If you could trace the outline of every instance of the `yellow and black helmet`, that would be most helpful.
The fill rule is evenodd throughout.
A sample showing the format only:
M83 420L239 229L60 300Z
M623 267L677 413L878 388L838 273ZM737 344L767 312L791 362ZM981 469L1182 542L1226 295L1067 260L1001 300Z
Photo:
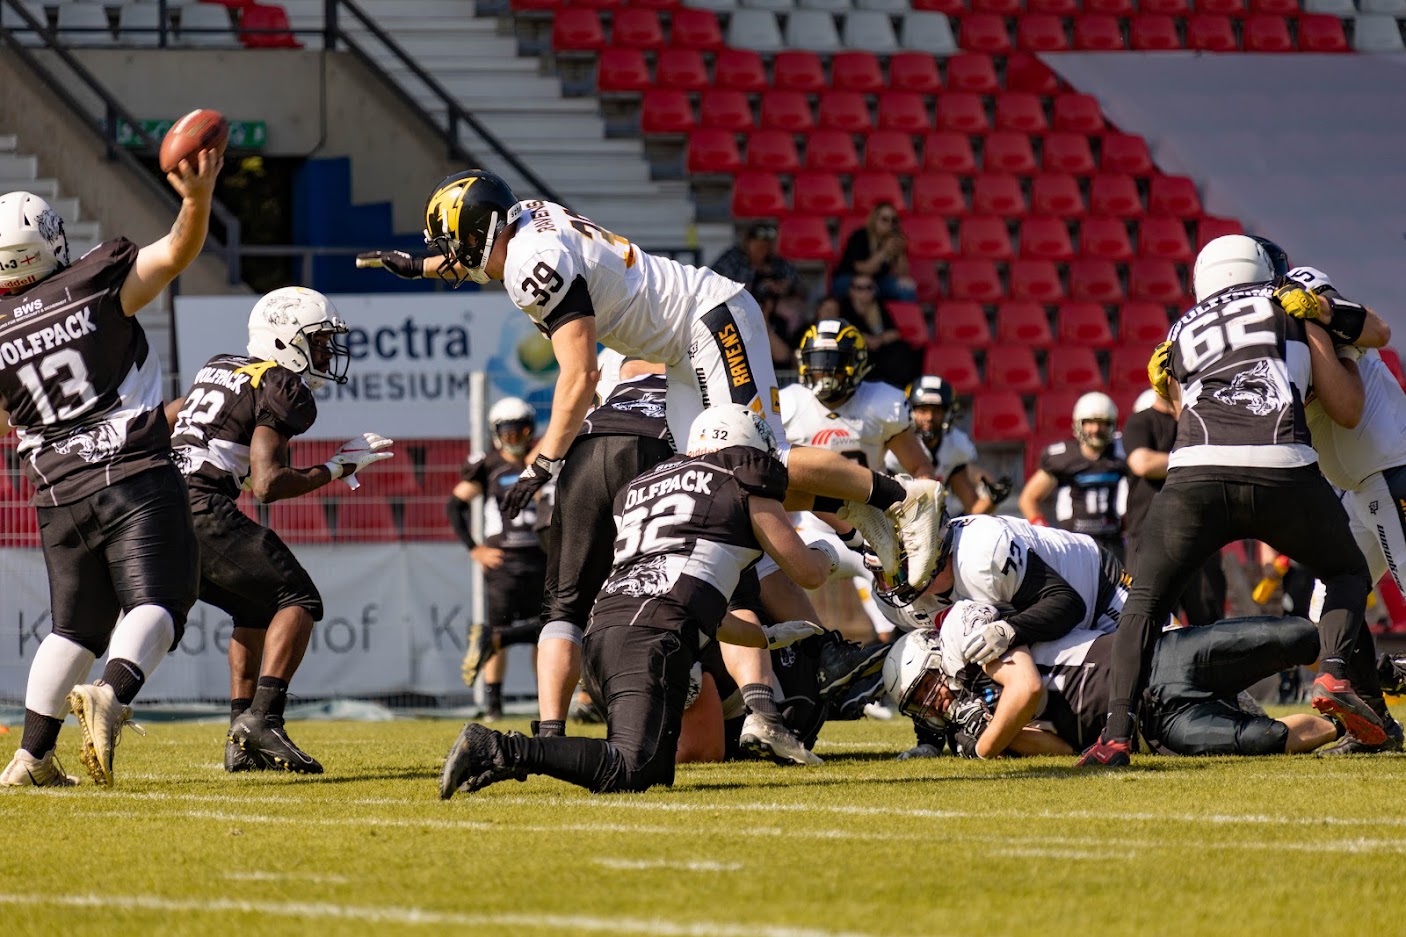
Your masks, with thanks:
M495 174L481 170L468 170L448 176L438 184L427 202L425 237L426 244L445 258L438 275L457 286L466 278L484 284L489 280L483 268L497 235L503 228L517 201L508 184Z
M800 381L816 395L817 399L826 404L840 404L853 395L869 370L868 354L864 337L855 327L841 320L830 319L817 322L804 333L797 355Z

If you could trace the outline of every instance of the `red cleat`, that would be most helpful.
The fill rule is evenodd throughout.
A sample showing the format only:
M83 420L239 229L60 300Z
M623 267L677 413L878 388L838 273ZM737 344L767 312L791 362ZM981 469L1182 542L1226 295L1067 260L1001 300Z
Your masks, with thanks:
M1318 712L1342 724L1351 736L1368 746L1377 746L1385 742L1387 737L1385 728L1381 719L1356 693L1350 682L1327 673L1320 673L1313 684L1312 705Z
M1131 763L1131 742L1127 739L1107 739L1100 737L1098 741L1086 749L1076 764L1076 767L1102 767L1107 768L1128 767Z

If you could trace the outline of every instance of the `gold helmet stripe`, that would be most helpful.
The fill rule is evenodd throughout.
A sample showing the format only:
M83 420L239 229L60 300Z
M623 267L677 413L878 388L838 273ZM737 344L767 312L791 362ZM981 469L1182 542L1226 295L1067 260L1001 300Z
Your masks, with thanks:
M433 218L438 217L444 234L458 241L457 221L461 207L468 190L478 179L473 177L463 180L458 180L453 184L437 190L432 196L427 209L427 231Z

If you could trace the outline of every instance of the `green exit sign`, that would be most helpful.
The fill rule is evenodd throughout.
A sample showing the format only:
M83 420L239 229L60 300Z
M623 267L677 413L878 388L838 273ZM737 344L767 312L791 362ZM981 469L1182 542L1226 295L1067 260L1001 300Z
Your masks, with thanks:
M261 150L267 145L267 124L263 121L229 121L229 146L236 149L247 150ZM142 120L138 122L141 128L154 139L159 142L174 123L174 119ZM117 140L120 145L131 147L142 146L141 138L129 123L119 120L117 131Z

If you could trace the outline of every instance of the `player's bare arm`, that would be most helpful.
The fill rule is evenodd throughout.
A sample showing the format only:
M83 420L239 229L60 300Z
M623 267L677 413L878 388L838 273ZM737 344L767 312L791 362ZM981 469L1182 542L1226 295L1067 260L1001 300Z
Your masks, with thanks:
M289 440L282 434L269 426L255 426L250 443L250 490L258 500L266 504L305 494L328 484L334 479L329 469L323 465L302 469L292 468L289 459Z
M989 499L984 499L979 496L969 466L963 466L947 480L947 485L951 491L958 499L967 513L987 513L987 510L977 510L985 502L989 504Z
M554 331L551 338L554 353L560 369L554 392L552 414L547 428L535 451L553 462L562 459L579 431L581 423L590 407L600 375L596 349L597 342L595 320L590 316L566 322Z
M181 411L185 405L186 397L180 397L166 404L163 410L169 428L174 432Z
M1165 479L1168 469L1170 453L1160 451L1145 447L1139 447L1128 454L1127 463L1130 471L1138 477L1150 480Z
M771 499L752 497L749 501L749 511L755 533L764 550L777 562L782 572L803 588L817 589L827 581L834 558L819 549L810 548L801 540L779 502Z
M1040 504L1050 497L1058 486L1058 480L1047 471L1040 469L1035 472L1026 483L1019 496L1018 505L1022 515L1027 521L1045 523Z
M9 414L7 410L0 406L0 438L6 435L10 432L11 426L9 419Z
M915 478L930 479L935 477L935 469L931 459L918 437L916 431L910 428L896 435L886 443L888 450L892 452L907 473Z
M1006 655L986 667L987 674L1003 688L989 724L978 740L976 750L980 758L991 758L1001 755L1037 713L1044 693L1043 682L1027 647L1019 647L1008 651Z
M1323 329L1310 326L1307 331L1313 379L1313 392L1327 414L1335 422L1347 428L1354 428L1361 419L1365 398L1365 391L1355 362L1340 359L1329 335Z
M166 177L172 187L182 198L182 205L169 233L159 240L141 249L131 270L124 281L119 296L125 315L132 316L152 301L199 256L208 234L209 220L216 178L223 164L223 155L214 148L200 151L196 166L186 159Z

